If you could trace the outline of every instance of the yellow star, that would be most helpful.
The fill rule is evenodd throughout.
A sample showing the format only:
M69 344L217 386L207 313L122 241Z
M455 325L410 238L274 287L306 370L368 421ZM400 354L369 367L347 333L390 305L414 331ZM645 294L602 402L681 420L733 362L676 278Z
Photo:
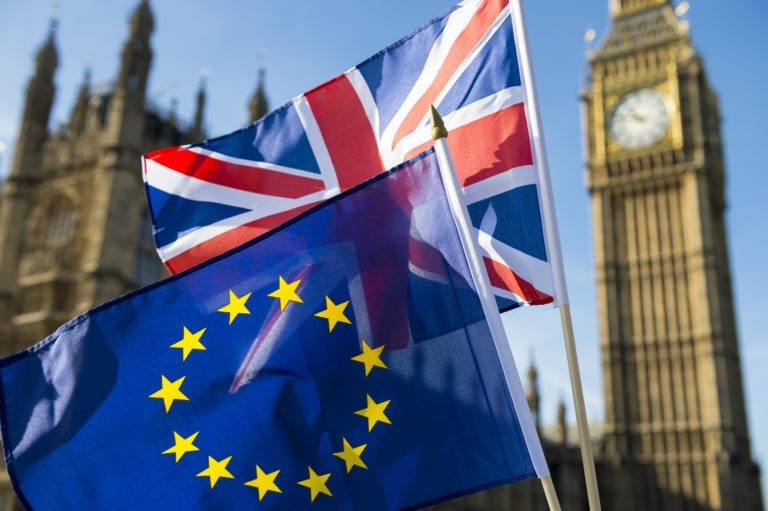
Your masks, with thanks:
M368 422L368 431L370 432L379 421L387 424L391 424L391 422L384 412L392 400L388 400L378 403L373 400L369 394L366 395L367 400L367 404L366 408L353 412L356 414L367 418Z
M347 473L350 473L353 467L357 466L367 470L368 466L362 461L361 456L363 452L366 448L368 444L362 444L357 447L352 447L347 440L343 438L343 451L333 453L333 455L345 461Z
M327 319L328 323L329 332L332 332L337 323L351 324L351 321L344 315L344 310L349 303L349 300L343 302L339 304L335 304L328 296L325 297L326 303L326 309L315 314L314 316Z
M229 324L231 325L235 318L240 314L244 314L249 315L250 313L245 304L250 297L252 293L249 292L241 297L239 297L231 290L229 290L229 303L216 311L230 314L229 315Z
M161 389L160 389L149 396L150 398L163 399L166 413L168 413L172 405L175 400L185 401L189 401L188 397L182 393L180 388L186 377L182 377L172 382L167 379L164 375L161 375Z
M287 283L282 276L279 276L279 288L266 296L280 299L280 310L283 311L289 302L303 303L303 300L298 295L296 291L302 280L298 279L290 283Z
M275 480L281 470L276 470L270 473L265 473L260 466L256 465L256 478L245 483L246 486L252 487L258 489L259 500L261 501L266 494L270 491L278 493L282 493L281 489L276 485Z
M376 367L387 369L386 365L380 358L381 354L384 349L384 346L380 346L376 348L372 349L370 347L364 339L361 339L361 343L362 353L351 358L351 360L364 364L366 377L370 374L371 370Z
M212 456L208 456L208 468L202 471L195 476L200 477L209 477L211 490L215 486L220 478L234 479L234 477L226 468L228 464L231 460L232 456L227 457L220 461L215 460Z
M206 350L205 346L200 341L201 337L206 332L206 327L194 333L187 329L187 327L183 327L183 338L170 346L170 348L182 349L182 361L185 361L189 355L193 350Z
M186 438L183 437L174 431L174 445L161 453L164 454L175 454L175 460L177 464L183 456L188 453L199 451L199 448L193 444L199 433L200 432L195 432L195 433Z
M308 466L308 471L309 477L306 479L296 483L309 489L311 493L310 499L313 503L319 492L332 497L332 494L326 484L331 474L329 473L320 475L316 474L312 468Z

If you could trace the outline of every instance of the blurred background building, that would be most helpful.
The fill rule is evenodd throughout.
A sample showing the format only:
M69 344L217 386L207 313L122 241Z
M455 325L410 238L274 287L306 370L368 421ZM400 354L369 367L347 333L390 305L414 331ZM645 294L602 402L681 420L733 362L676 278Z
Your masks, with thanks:
M582 93L588 184L592 205L600 336L605 402L605 424L591 425L602 504L608 510L763 510L758 468L751 456L734 313L724 218L724 169L718 103L700 58L669 0L611 0L611 24L600 46L588 55L590 78ZM133 13L113 87L92 86L87 69L67 125L52 131L49 126L58 60L55 23L37 54L34 74L28 82L25 105L10 171L0 195L0 354L5 355L30 346L82 311L166 275L154 250L139 166L140 154L156 148L204 139L205 89L201 82L190 124L179 120L174 109L163 114L147 102L146 89L152 59L151 38L154 22L148 1L141 0ZM528 368L528 400L538 424L555 485L564 509L588 509L576 432L565 422L565 404L559 403L556 425L542 426L536 367ZM547 509L539 483L532 481L483 492L436 507L445 510ZM262 75L247 108L251 122L264 115L268 109ZM5 474L1 476L0 506L11 510L16 506Z

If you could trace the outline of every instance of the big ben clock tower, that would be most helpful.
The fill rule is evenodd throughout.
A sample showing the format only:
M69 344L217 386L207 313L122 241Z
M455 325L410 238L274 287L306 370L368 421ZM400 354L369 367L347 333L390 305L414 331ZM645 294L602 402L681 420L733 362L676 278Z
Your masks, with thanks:
M590 82L583 94L588 183L592 202L602 362L606 402L605 444L601 455L613 469L603 471L602 497L607 509L762 510L758 468L751 459L734 314L724 218L725 180L718 103L684 25L675 14L669 0L611 0L612 25L599 48L589 56Z

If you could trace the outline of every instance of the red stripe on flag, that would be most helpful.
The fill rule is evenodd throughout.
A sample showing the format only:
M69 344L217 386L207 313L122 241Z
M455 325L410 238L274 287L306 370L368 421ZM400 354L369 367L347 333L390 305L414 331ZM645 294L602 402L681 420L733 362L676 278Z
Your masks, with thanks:
M520 297L528 303L532 305L538 305L552 303L553 297L536 289L533 285L521 278L508 267L494 260L484 257L484 261L491 285L497 288L508 290Z
M348 189L383 171L384 166L379 153L378 144L362 103L346 75L341 75L306 93L305 96L321 132L335 170L341 190Z
M282 172L228 162L183 148L172 148L171 150L157 151L147 155L147 159L154 161L176 172L202 180L206 182L249 192L288 198L298 198L324 189L323 180L292 175Z
M520 166L533 164L533 160L524 104L518 103L450 132L448 141L457 169L462 186L467 186Z
M450 131L447 139L461 184L465 187L517 167L533 164L533 160L524 106L521 102ZM407 160L432 145L431 140L411 150L406 156Z
M392 265L388 265L362 272L361 276L371 330L379 335L380 339L374 341L375 345L386 344L389 349L397 349L406 346L409 338L408 309L407 291L408 285L407 273ZM398 321L392 321L393 316Z
M319 203L315 202L246 223L209 239L165 261L165 265L172 274L176 274L209 259L225 252L257 237L289 220Z
M484 3L478 10L463 31L456 40L443 61L438 72L433 81L408 113L394 136L393 147L405 136L416 130L428 111L430 106L436 102L437 97L444 89L459 67L473 49L488 31L501 12L508 4L508 0L493 0Z
M446 277L446 270L444 261L441 252L432 245L411 236L409 240L409 263L413 265L420 270L434 275L437 277Z

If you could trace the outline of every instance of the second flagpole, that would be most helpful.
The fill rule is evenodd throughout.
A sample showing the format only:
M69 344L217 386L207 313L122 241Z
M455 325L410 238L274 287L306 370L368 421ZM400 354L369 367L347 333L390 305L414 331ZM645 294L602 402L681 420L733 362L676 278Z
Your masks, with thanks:
M534 76L529 53L526 28L521 0L509 0L522 77L523 87L529 111L530 132L535 161L539 171L541 210L547 249L551 264L555 289L554 306L560 309L560 313L572 392L589 507L590 511L601 511L601 506L581 380L573 327L568 299L552 191L549 175L543 134L539 121L538 103L535 91Z

